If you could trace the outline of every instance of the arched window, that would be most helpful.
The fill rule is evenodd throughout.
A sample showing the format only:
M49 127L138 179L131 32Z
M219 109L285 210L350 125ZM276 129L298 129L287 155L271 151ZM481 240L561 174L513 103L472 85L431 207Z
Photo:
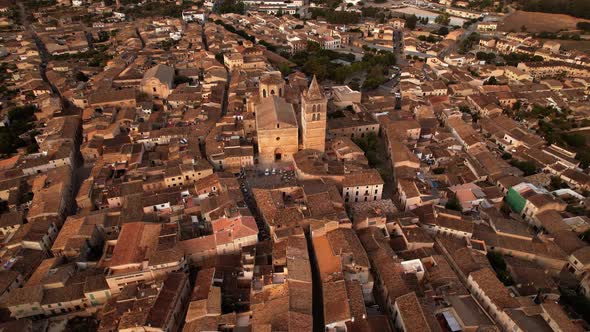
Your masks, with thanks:
M274 89L272 90L271 91L271 95L275 95L275 93Z
M263 89L263 97L264 99L267 95L266 89Z
M316 105L314 105L316 104L312 105L312 112L316 112Z
M277 124L277 128L280 128L280 124L278 122Z
M320 120L320 116L319 112L316 116L316 120L319 121Z

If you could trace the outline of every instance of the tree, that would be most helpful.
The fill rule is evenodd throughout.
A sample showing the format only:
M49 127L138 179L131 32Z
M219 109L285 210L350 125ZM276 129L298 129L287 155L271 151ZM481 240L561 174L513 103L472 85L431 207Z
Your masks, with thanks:
M467 53L480 38L480 35L476 32L472 32L468 37L464 39L459 43L459 47L458 52L463 54Z
M511 159L510 162L511 165L518 168L519 169L524 173L524 176L527 176L532 175L537 173L537 169L534 163L530 161L520 161L516 159Z
M77 81L86 82L89 80L88 76L86 75L82 72L77 72L75 76Z
M224 63L224 58L223 53L218 53L215 55L215 59L222 64Z
M339 11L329 10L318 8L311 8L311 14L313 19L317 19L317 17L324 17L328 23L335 24L355 24L360 22L360 16L358 13L354 12Z
M450 16L449 14L445 12L436 17L435 22L435 23L443 25L448 25L450 22Z
M506 263L501 254L494 252L489 251L486 256L488 259L498 278L504 285L508 286L514 283L509 272L508 272Z
M501 206L500 210L505 216L509 216L512 211L509 205L506 201L504 201Z
M360 90L359 82L355 80L354 80L349 83L348 84L348 85L351 89L356 91Z
M457 197L453 194L448 200L445 206L446 209L453 210L461 212L462 211L462 207Z
M445 172L445 168L443 167L437 167L439 168L435 168L432 170L434 174L439 175L444 173Z
M515 110L520 110L520 109L522 106L522 102L519 100L518 99L514 105L513 105L512 109Z
M584 136L583 135L574 133L575 134L566 134L562 135L563 140L570 146L579 148L585 146L586 144L586 140Z
M550 180L550 182L549 186L551 190L556 190L561 189L568 188L568 186L560 177L556 176L552 176Z
M320 59L313 57L308 59L305 63L302 68L303 72L309 75L315 75L319 81L326 79L327 73L327 69Z
M579 151L576 156L576 159L580 161L580 166L581 168L585 168L590 167L590 152L584 149L584 150Z
M245 12L245 5L242 1L230 0L224 0L219 7L219 13L223 14L225 13L229 13L244 14Z
M493 53L491 52L489 53L480 51L476 53L476 59L481 61L485 61L487 63L491 63L496 57L497 56Z
M448 27L444 26L440 28L439 29L436 34L443 36L445 36L449 34L449 30Z
M484 82L484 85L497 85L499 84L495 76L490 76L486 82Z
M590 1L586 0L515 0L514 2L518 4L520 8L526 11L553 13L568 14L577 17L590 19Z
M406 21L405 25L408 29L413 30L416 28L416 25L418 21L418 19L416 15L411 15L406 17L405 18Z
M10 127L0 127L0 153L5 154L14 153L19 148L27 146L27 144L20 136L27 132L33 128L33 123L35 119L34 114L37 110L36 106L30 105L20 107L16 107L8 111L8 118L10 122ZM33 150L34 146L30 149Z
M98 43L108 41L110 37L110 34L106 31L101 30L101 31L98 32L98 40L96 41L100 42Z
M287 76L288 75L292 72L291 68L288 64L284 63L279 66L279 70L280 70L283 76Z
M182 75L179 75L174 78L174 84L177 85L183 84L185 83L189 83L191 81L190 78Z
M370 166L375 167L379 162L379 158L377 154L378 139L375 133L370 132L363 138L353 139L354 143L356 144L364 151L367 158Z

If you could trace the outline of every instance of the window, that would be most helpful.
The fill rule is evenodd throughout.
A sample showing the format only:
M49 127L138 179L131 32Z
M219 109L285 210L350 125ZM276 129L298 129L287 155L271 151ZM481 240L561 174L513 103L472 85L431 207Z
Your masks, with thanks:
M276 137L276 141L279 141L280 139L280 137Z

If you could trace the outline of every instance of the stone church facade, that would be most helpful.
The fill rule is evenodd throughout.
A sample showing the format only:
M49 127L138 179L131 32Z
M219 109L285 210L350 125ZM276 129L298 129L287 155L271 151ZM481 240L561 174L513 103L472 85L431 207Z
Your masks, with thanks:
M272 72L261 78L259 84L259 95L253 100L257 133L258 151L258 162L263 167L272 167L278 163L292 161L294 154L298 153L300 146L299 141L300 125L301 127L302 143L301 147L305 149L311 149L321 152L325 152L327 99L324 95L315 77L314 77L310 86L301 96L301 117L299 123L292 104L286 101L284 96L286 87L285 82L279 72Z

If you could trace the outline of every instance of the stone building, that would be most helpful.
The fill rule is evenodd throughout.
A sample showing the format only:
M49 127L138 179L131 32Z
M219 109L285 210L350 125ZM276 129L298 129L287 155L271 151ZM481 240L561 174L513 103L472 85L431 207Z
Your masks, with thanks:
M303 149L309 149L316 150L321 152L325 151L326 121L327 105L327 99L322 92L315 75L308 90L303 92L301 98L301 117L302 135Z
M276 162L293 160L293 155L298 151L299 144L298 141L298 125L293 105L289 103L282 97L284 92L284 80L280 77L271 73L260 80L259 90L260 96L260 102L255 105L255 114L258 142L259 161L264 167Z
M274 71L276 72L271 72L262 77L259 82L259 91L261 102L265 98L271 96L276 96L284 98L285 87L285 83L280 72Z
M144 93L152 97L166 99L171 92L173 88L174 74L174 68L169 66L160 64L146 71L140 84L141 90Z

